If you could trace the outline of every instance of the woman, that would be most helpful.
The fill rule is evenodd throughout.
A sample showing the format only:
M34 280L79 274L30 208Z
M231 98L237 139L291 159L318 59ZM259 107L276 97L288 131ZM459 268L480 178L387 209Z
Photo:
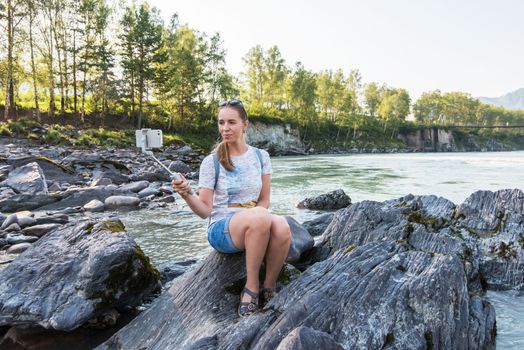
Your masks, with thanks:
M234 253L245 251L247 278L245 286L241 294L238 313L241 317L249 315L265 304L274 296L277 277L282 268L291 243L290 229L285 218L272 214L268 211L270 200L270 187L271 165L268 153L248 145L245 140L245 133L248 126L247 113L241 101L231 100L219 103L218 125L222 140L217 146L214 153L207 156L203 161L200 168L199 187L198 197L192 194L189 184L184 179L172 182L172 186L182 197L196 214L203 218L209 218L208 231L208 241L218 251L224 253ZM261 289L259 285L259 271L264 260L267 273Z

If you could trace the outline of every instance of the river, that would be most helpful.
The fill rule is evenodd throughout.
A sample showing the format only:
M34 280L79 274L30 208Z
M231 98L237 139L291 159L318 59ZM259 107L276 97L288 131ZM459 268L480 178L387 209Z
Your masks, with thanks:
M400 197L409 194L432 194L445 197L458 205L472 193L478 190L495 190L509 188L524 188L524 151L512 152L480 153L439 153L328 155L272 158L273 170L271 196L271 208L274 213L294 216L300 222L313 218L319 213L296 209L295 204L306 197L314 196L341 188L350 196L353 202L368 200L381 201ZM155 263L205 256L211 251L205 235L206 222L190 212L185 206L173 207L151 211L131 212L121 217L128 230ZM509 292L489 292L488 297L496 307L498 336L496 345L501 349L524 349L524 298Z

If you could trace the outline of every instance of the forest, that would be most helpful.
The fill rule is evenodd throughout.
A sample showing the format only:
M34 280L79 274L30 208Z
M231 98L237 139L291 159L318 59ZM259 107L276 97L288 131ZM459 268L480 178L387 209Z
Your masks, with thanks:
M300 62L288 64L277 46L266 48L255 45L243 56L244 70L236 77L226 69L226 52L219 33L208 34L182 24L176 12L165 24L159 11L147 3L114 2L106 0L0 0L0 111L4 122L26 116L39 122L44 118L58 124L67 119L74 119L80 127L88 121L96 121L101 127L111 117L119 117L121 127L161 127L169 133L205 134L215 129L215 116L219 100L242 98L252 119L273 123L290 123L299 129L304 139L316 137L327 131L346 141L357 138L363 134L386 135L392 139L401 128L468 125L524 125L524 111L513 111L481 103L466 92L442 92L438 90L423 93L417 101L412 101L407 90L373 82L366 83L357 68L349 71L329 68L319 71L311 71Z

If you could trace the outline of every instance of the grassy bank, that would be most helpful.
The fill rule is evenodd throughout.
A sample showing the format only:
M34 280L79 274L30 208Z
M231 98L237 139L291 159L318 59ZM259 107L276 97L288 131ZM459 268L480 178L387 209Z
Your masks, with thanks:
M47 124L40 123L33 119L23 117L16 120L9 120L5 122L0 122L0 136L26 138L42 145L60 145L84 148L95 146L126 148L135 146L135 129L130 125L119 125L117 120L111 126L78 128L80 126L63 123ZM406 148L405 144L396 137L398 133L406 134L415 132L420 129L435 128L449 130L445 125L439 126L432 125L423 127L419 124L406 123L397 128L384 129L382 124L368 125L361 129L355 129L348 127L342 127L329 123L321 123L310 129L291 124L291 128L298 131L298 137L308 146L316 151L325 152L332 150L348 150L352 148ZM459 149L469 149L482 148L491 149L496 142L517 149L524 149L524 130L516 129L455 129L452 134ZM164 146L180 147L187 144L199 153L209 153L219 136L215 124L211 122L205 128L175 132L164 131ZM285 124L276 117L252 116L250 120L271 125ZM151 125L152 128L160 128L155 125Z

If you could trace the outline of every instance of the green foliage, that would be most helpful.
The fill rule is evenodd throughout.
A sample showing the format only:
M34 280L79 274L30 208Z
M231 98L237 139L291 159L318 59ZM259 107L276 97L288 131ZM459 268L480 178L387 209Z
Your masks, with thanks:
M66 125L59 125L55 124L50 126L47 130L46 134L43 135L42 140L47 143L54 144L71 144L71 139L78 137L78 132L72 126Z
M5 136L9 137L13 136L13 134L9 127L6 123L1 122L0 125L0 136Z

